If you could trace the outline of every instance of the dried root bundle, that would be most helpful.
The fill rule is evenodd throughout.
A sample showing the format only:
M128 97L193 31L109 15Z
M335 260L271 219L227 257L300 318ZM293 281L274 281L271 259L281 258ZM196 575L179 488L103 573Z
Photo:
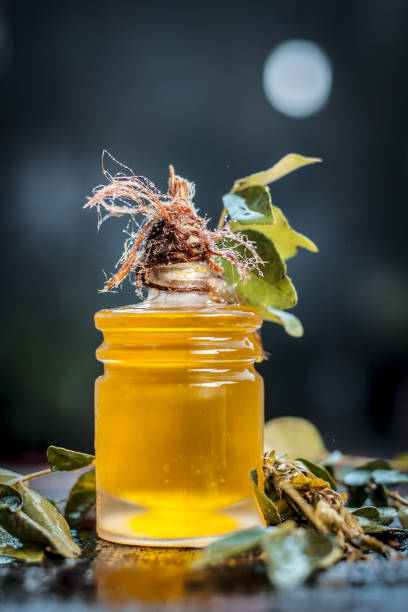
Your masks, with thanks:
M223 271L216 261L217 256L230 261L237 271L240 278L245 280L251 270L255 269L262 275L261 267L263 262L257 253L254 244L243 234L233 233L228 225L213 231L207 228L207 220L198 215L193 203L194 186L186 180L176 175L173 166L169 167L170 173L168 190L166 194L160 192L152 182L142 176L136 176L130 168L119 164L125 171L112 175L104 168L104 150L102 158L102 170L109 184L99 186L94 189L92 198L85 204L84 208L96 208L98 212L98 228L107 217L129 215L132 223L132 230L124 246L124 251L118 263L119 269L105 284L104 291L119 287L126 277L132 274L139 295L143 287L153 287L157 286L149 276L149 270L158 266L188 262L201 262L208 265L215 274L223 275ZM195 291L197 287L191 286L190 290ZM177 291L177 287L172 287L172 291Z

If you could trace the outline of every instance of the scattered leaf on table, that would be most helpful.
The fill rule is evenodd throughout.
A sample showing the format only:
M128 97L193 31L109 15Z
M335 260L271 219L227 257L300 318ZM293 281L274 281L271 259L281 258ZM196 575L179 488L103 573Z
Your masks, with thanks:
M239 554L253 550L259 547L262 537L265 532L265 528L257 527L240 531L215 541L204 549L202 557L194 561L192 567L195 569L201 569L207 566L219 563Z
M350 511L351 513L358 518L359 522L365 533L376 533L388 530L388 526L393 522L397 515L397 511L393 508L388 507L382 508L374 506L365 506Z
M44 553L42 549L32 544L25 544L16 538L14 537L1 527L0 528L0 557L7 557L16 559L30 563L36 563L41 562L44 556Z
M316 476L329 484L331 489L337 490L336 484L333 478L329 472L323 466L319 465L308 459L303 458L299 458L299 461L303 462L306 467Z
M52 471L70 471L79 469L90 465L94 461L95 457L91 455L66 449L61 447L51 446L47 448L47 457L49 465Z
M11 533L23 541L30 541L48 544L54 550L62 556L68 558L75 558L81 551L72 538L68 524L64 518L51 502L35 491L26 487L23 483L17 483L14 488L18 491L23 501L22 510L12 513L5 510L0 511L0 523Z
M247 187L254 185L267 185L303 166L323 161L319 158L305 157L301 155L293 153L290 153L281 158L276 164L267 170L256 173L235 181L232 192L237 192Z
M279 417L269 421L265 424L264 439L264 445L265 451L275 450L278 453L286 453L286 459L291 460L301 456L313 461L320 460L327 456L328 452L326 449L322 438L316 427L310 422L305 419L297 417Z
M403 528L408 529L408 507L401 506L398 510L398 518Z
M271 582L278 590L285 590L295 588L307 579L315 570L326 568L335 563L340 559L343 553L336 543L335 538L330 535L323 535L311 529L297 528L291 533L284 532L280 533L277 527L274 532L265 535L262 541L262 547L266 556L268 575Z
M7 484L7 483L23 477L23 475L10 470L8 470L4 468L0 468L0 484Z
M265 520L268 524L273 525L280 523L281 519L279 511L277 507L273 501L259 488L258 483L258 475L256 469L250 471L249 475L250 479L254 486L255 496L261 511Z
M5 485L0 485L0 509L10 510L11 512L15 512L21 509L23 504L22 499L20 495L16 490L9 486L4 484Z
M77 527L85 516L95 507L96 501L95 478L95 470L92 470L81 475L71 489L69 495L65 510L65 517L69 525L73 528Z
M232 220L247 224L248 223L256 225L261 224L270 224L274 222L274 218L272 208L269 188L261 185L256 185L242 190L237 194L229 193L223 196L223 204Z

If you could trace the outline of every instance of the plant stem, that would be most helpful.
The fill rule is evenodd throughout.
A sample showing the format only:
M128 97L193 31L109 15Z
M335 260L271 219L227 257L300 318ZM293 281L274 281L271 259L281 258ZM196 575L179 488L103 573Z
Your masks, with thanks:
M277 487L282 489L299 507L303 512L304 514L320 533L325 534L328 532L327 528L317 516L312 506L306 502L297 490L290 484L282 478L283 479L278 480Z
M227 214L227 212L226 208L223 208L217 227L217 230L220 230L223 226L224 225Z
M397 492L391 492L387 490L386 492L388 497L390 497L402 505L408 506L408 500L399 495Z
M17 483L29 480L46 475L52 473L52 470L49 468L43 470L29 474L23 476L18 478L13 481L6 483L10 486L11 486Z

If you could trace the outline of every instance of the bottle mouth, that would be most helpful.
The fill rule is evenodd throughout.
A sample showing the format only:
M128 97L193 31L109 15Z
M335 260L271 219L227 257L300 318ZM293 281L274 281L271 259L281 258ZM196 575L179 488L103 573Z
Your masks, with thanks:
M147 287L152 287L163 291L180 292L198 292L207 293L211 291L210 279L214 276L208 265L202 262L186 262L166 265L158 265L148 268L144 273L143 284Z

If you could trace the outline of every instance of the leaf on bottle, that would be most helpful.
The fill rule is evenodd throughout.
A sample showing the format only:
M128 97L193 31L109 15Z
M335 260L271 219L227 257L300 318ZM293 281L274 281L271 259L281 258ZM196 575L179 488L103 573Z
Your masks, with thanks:
M321 436L316 427L309 421L305 419L297 417L280 417L270 420L265 424L264 435L264 448L266 452L274 450L278 453L284 453L288 460L292 460L299 456L305 457L309 460L322 460L328 453Z
M236 284L239 292L248 300L250 304L281 309L286 309L295 306L297 301L297 295L294 287L290 279L286 274L286 266L281 258L272 241L258 231L246 230L242 232L248 239L256 244L256 249L259 256L266 263L260 266L262 277L256 269L249 272L249 278L244 281L240 280L233 265L226 258L219 258L219 262L223 268L225 276L231 284ZM251 258L252 254L241 244L235 243L233 248L245 258Z
M337 544L334 537L330 535L323 535L311 529L295 528L293 523L291 534L284 530L280 534L280 529L287 528L287 522L280 528L276 528L274 532L265 535L262 541L262 547L266 556L268 575L271 582L277 589L282 590L292 589L301 584L317 570L329 567L340 559L343 553Z
M253 222L247 222L233 219L230 223L231 230L234 232L242 231L248 229L253 229L263 234L273 242L282 259L286 260L296 255L300 247L304 248L312 252L318 253L318 247L307 237L293 229L286 218L281 209L276 206L272 206L274 222L273 223L254 226Z
M403 528L408 529L408 507L401 506L398 510L398 518Z
M253 174L241 179L238 179L234 184L232 192L236 192L253 185L267 185L294 171L295 170L304 166L323 161L319 158L305 157L299 154L289 153L281 159L273 166L267 170Z
M217 540L205 548L201 557L193 562L192 567L197 570L202 569L208 566L223 562L230 558L246 552L252 551L258 548L265 532L265 528L257 527L239 531L233 534Z
M95 457L88 454L74 451L60 447L53 446L49 446L47 450L47 457L49 465L52 471L70 471L79 469L87 466L93 463Z
M275 322L283 326L288 335L295 337L302 337L304 332L303 326L300 320L294 315L288 312L270 307L264 307L257 303L256 308L262 315L264 320Z
M252 483L254 487L255 495L257 502L267 524L270 525L275 525L281 522L281 518L278 509L275 503L259 488L258 483L258 474L256 469L249 471L249 476Z
M44 552L41 548L31 544L25 544L10 534L0 526L0 557L7 557L20 560L29 563L37 563L41 562L44 556Z
M232 220L248 224L270 224L274 222L274 218L272 208L269 188L261 185L256 185L243 189L239 194L229 193L223 196L223 204Z
M95 474L95 470L92 470L81 475L71 489L69 495L65 510L65 518L72 529L78 527L84 517L95 507L96 501Z
M305 464L304 465L309 469L310 473L311 472L320 479L328 484L330 488L336 491L337 489L336 484L333 478L330 473L326 469L326 468L308 459L302 458L297 459Z
M23 501L20 495L16 490L9 486L5 484L0 485L0 510L8 510L14 512L21 509L23 505Z

